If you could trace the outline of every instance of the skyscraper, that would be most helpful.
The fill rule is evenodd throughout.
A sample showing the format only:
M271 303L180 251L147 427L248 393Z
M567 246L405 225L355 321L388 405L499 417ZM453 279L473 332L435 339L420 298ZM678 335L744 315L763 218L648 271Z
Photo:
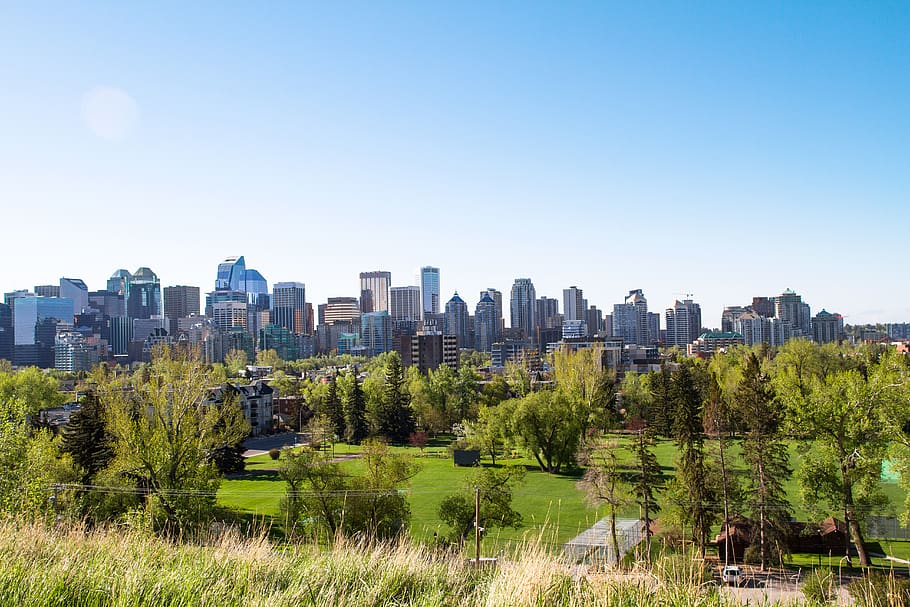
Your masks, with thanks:
M160 283L158 277L148 267L141 267L129 278L129 292L127 298L127 317L135 319L146 319L156 316L161 316L162 312Z
M361 344L365 349L366 356L376 356L385 352L389 352L392 348L392 333L391 318L386 310L375 312L361 314Z
M641 289L630 291L623 304L615 304L612 317L613 330L612 335L623 339L626 344L643 345L649 345L651 341L650 332L650 323L647 308L647 301Z
M585 320L585 304L582 290L574 286L563 290L563 307L564 321L578 321Z
M439 268L429 266L425 266L420 269L420 284L422 308L423 313L437 314L440 313L440 283Z
M12 313L11 306L4 303L0 303L0 359L4 359L11 362L13 359L13 347L14 341L12 317Z
M178 285L174 286L165 287L163 291L164 301L164 315L168 320L168 329L169 335L173 336L177 335L178 320L181 318L186 318L192 315L198 315L200 311L200 287L191 286Z
M340 322L354 324L360 319L361 313L358 297L329 297L326 304L320 304L318 307L319 325L333 325Z
M38 366L44 368L54 367L54 349L58 323L65 323L72 329L73 319L73 301L67 298L42 297L31 295L12 299L12 307L14 342L13 363L22 366Z
M218 290L223 290L246 291L246 271L245 260L243 256L237 257L227 257L218 267L215 288Z
M511 328L516 329L522 329L527 339L535 339L536 331L536 319L535 315L536 299L536 291L530 278L516 278L511 290L510 303Z
M389 311L389 293L391 278L390 272L385 271L360 272L361 304L361 308L362 312Z
M677 300L671 308L667 308L665 312L666 336L666 347L672 347L676 346L685 349L687 345L697 339L701 333L701 314L700 305L689 298L681 302Z
M801 296L788 289L775 299L775 310L777 318L790 325L793 337L812 337L811 324L811 315L810 306L806 303L802 302Z
M280 282L273 285L273 292L271 300L272 306L272 323L285 328L296 335L304 334L305 330L306 313L305 290L305 284L298 282Z
M469 330L468 325L469 317L467 305L460 297L456 291L453 296L447 303L445 307L445 323L444 334L449 335L453 335L457 337L457 343L459 348L467 348L471 346L468 339Z
M403 286L401 287L392 287L390 290L391 301L390 306L390 316L393 323L401 321L420 321L422 313L421 302L421 292L419 286Z
M59 283L59 296L73 300L73 312L74 316L81 313L89 305L88 298L88 288L84 281L80 279L68 278L60 278Z
M502 339L503 330L505 329L503 314L503 297L502 292L494 288L488 288L481 292L480 297L482 299L484 294L488 295L493 300L495 307L496 329L494 338L494 342Z
M536 300L536 324L543 329L560 328L562 323L562 319L559 314L558 299L542 296Z
M474 349L483 352L491 352L493 343L498 341L499 318L496 315L496 304L488 292L485 291L481 293L481 298L475 308L474 323Z

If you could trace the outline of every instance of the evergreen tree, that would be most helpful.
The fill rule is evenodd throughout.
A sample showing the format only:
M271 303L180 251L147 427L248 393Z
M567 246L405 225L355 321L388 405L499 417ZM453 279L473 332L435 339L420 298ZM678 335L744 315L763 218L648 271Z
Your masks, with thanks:
M776 398L768 375L763 372L760 361L753 352L747 356L742 379L736 391L737 406L746 429L743 444L744 459L751 469L752 477L753 518L758 518L761 569L766 569L773 545L780 549L783 530L790 513L783 484L790 476L792 471L788 464L788 453L781 435L781 425L783 421L783 409Z
M366 405L365 396L361 385L356 376L352 374L351 379L352 381L351 386L345 394L344 405L344 421L345 425L344 434L345 440L350 444L358 444L368 436L368 428L366 418Z
M645 558L650 563L650 543L652 532L653 515L660 511L660 506L656 503L655 494L660 488L662 481L662 472L656 456L651 449L653 438L647 426L642 426L637 432L633 448L634 452L636 472L632 491L641 510L641 516L640 520L645 530Z
M654 432L660 436L669 437L673 436L674 412L674 402L671 395L672 381L672 373L666 364L662 364L659 372L650 374L649 379L649 385L651 389L651 396L647 422Z
M400 357L397 352L392 351L389 355L387 360L384 385L378 408L376 412L376 425L377 433L396 443L404 443L415 428L415 422L408 392L404 383L403 371Z
M330 421L334 434L339 437L344 436L346 423L344 410L338 390L336 378L333 378L329 384L327 394L323 406L323 411Z
M678 472L677 480L681 485L680 497L686 500L680 505L684 520L692 526L693 536L703 557L712 524L717 515L716 501L708 475L708 468L705 461L702 410L702 401L693 375L687 364L683 364L672 376L670 393L672 405L675 412L673 420L673 433L681 452L678 462Z
M90 390L84 396L79 410L73 413L68 424L63 428L61 449L70 455L82 471L81 484L91 484L97 473L104 469L113 458L112 437L106 429L103 409L94 391Z

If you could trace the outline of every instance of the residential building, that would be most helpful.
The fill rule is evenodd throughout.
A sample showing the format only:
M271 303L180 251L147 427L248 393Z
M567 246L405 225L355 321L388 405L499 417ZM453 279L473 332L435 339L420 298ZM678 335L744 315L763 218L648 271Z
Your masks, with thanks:
M557 328L561 329L563 317L559 312L558 299L543 296L535 300L535 312L536 326L545 329Z
M910 339L910 323L888 323L886 326L886 333L889 338L895 340L905 340Z
M794 337L802 336L807 337L812 337L811 324L811 315L810 306L802 301L801 296L788 289L775 299L775 315L783 321L789 323L792 328Z
M425 266L420 268L420 284L422 309L422 313L437 314L441 313L441 297L439 267Z
M838 343L844 339L844 321L842 315L835 313L830 313L823 309L812 320L812 335L815 342L820 344L829 343Z
M259 435L270 431L273 425L275 391L264 380L258 380L246 385L228 383L212 390L207 402L215 404L235 403L242 411L250 427L250 435Z
M588 339L588 330L586 321L582 320L564 320L562 327L562 340L573 339Z
M587 325L588 337L593 338L601 335L604 331L604 322L603 313L596 306L592 305L585 311L584 319L585 319Z
M457 370L459 362L459 352L456 335L443 335L437 332L429 333L422 332L410 337L410 364L417 367L420 372L426 374L430 369L434 370L443 365L449 366L452 370Z
M535 339L537 324L535 310L537 297L533 283L530 278L516 278L511 289L510 302L510 328L521 330L526 339Z
M582 290L573 285L568 288L563 290L563 321L585 321L585 311L586 307Z
M496 304L488 292L482 291L480 300L476 305L474 317L474 349L483 352L490 352L493 344L498 340L499 319L496 315Z
M373 271L369 272L363 272L359 274L361 297L360 306L362 313L386 311L389 311L389 294L391 279L391 274L387 271Z
M467 305L460 297L456 291L452 298L446 303L445 310L445 319L444 334L456 336L458 348L470 348L472 344L469 341L468 336L469 332L468 327L469 317Z
M647 345L651 343L651 321L648 316L647 301L641 289L631 290L623 303L614 305L612 317L612 336L623 339L624 344Z
M479 297L481 300L486 293L494 302L494 312L496 320L496 328L494 342L500 340L505 327L503 315L503 297L502 292L494 288L488 288L481 292Z
M690 299L686 299L682 301L676 300L672 308L667 308L665 312L666 334L665 346L685 348L701 334L701 312L699 304Z
M719 351L724 351L728 348L737 345L743 345L744 341L743 336L738 333L720 333L706 332L701 335L694 341L688 345L687 350L688 356L710 357L715 353Z
M54 358L55 362L54 368L60 371L69 372L86 372L92 370L100 361L102 357L102 345L99 338L91 336L86 336L76 331L59 331L55 337Z

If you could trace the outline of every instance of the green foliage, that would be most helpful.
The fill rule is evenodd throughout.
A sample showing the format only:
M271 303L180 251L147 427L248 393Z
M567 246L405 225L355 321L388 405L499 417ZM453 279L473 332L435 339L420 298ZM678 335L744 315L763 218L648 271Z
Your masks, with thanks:
M271 448L273 449L269 449L268 453L269 457L273 460L279 460L281 456L281 450L277 448Z
M232 349L224 357L224 367L230 377L239 377L249 363L249 358L246 352L240 349Z
M554 390L542 390L510 402L512 414L508 428L510 437L524 447L535 459L542 470L551 473L558 473L573 463L583 431L589 419L589 412L582 403L575 402L562 391Z
M397 352L390 352L386 358L385 380L380 397L374 408L373 415L374 434L397 444L404 444L409 434L415 430L415 421L403 375L401 360Z
M331 378L325 400L323 404L322 411L329 420L332 432L336 436L340 437L345 435L345 419L344 410L341 398L338 392L337 380Z
M286 521L286 528L291 535L297 535L298 529L309 527L312 532L327 534L328 539L333 539L340 530L344 517L347 492L350 488L346 477L341 472L337 464L330 463L324 455L316 450L305 447L297 452L289 452L278 474L287 484L287 494L281 505L281 509Z
M275 349L266 349L257 353L255 363L257 366L270 367L274 370L283 369L286 365L285 361L283 361Z
M243 456L245 449L241 443L233 446L227 445L221 446L212 450L207 457L207 461L214 464L219 473L223 475L228 474L236 474L244 471L246 462Z
M522 515L512 508L513 489L524 481L525 469L518 466L507 466L502 468L481 468L472 473L465 481L461 492L446 497L440 504L438 510L439 518L452 528L450 540L462 544L474 531L476 510L475 503L475 489L480 491L480 500L479 523L483 534L495 527L506 527L519 528L522 523Z
M493 465L495 465L497 456L503 451L508 430L510 408L507 404L499 406L480 406L476 421L465 423L465 436L468 447L479 450L482 454L490 457Z
M359 444L368 434L368 426L366 416L366 402L362 387L356 376L350 376L349 385L343 396L343 408L345 425L344 438L350 444Z
M69 423L63 428L61 449L72 457L74 462L82 471L81 483L92 484L94 477L111 462L114 456L113 445L113 438L106 428L104 410L94 390L90 390L83 396L80 409L72 414Z
M98 386L98 395L104 407L108 432L112 435L115 457L111 465L118 472L133 479L148 492L147 511L156 525L169 532L195 528L206 524L211 515L220 474L208 458L215 449L239 444L248 435L249 427L239 406L232 402L218 403L207 402L211 386L207 368L189 353L163 349L155 352L151 363L143 374L136 374L122 381L112 380Z

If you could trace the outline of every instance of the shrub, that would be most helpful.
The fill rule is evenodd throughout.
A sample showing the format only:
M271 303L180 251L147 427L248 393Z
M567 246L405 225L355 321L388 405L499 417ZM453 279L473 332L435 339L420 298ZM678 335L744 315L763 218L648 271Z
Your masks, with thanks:
M867 576L862 579L854 581L847 585L847 589L850 595L859 607L903 607L910 606L910 580L896 578L892 575L886 575L871 570Z
M273 460L277 460L280 458L281 452L278 448L273 448L268 451L269 456Z
M814 570L807 576L803 586L802 591L807 600L814 603L823 604L832 602L836 599L837 589L836 577L833 571L827 568L820 568Z

